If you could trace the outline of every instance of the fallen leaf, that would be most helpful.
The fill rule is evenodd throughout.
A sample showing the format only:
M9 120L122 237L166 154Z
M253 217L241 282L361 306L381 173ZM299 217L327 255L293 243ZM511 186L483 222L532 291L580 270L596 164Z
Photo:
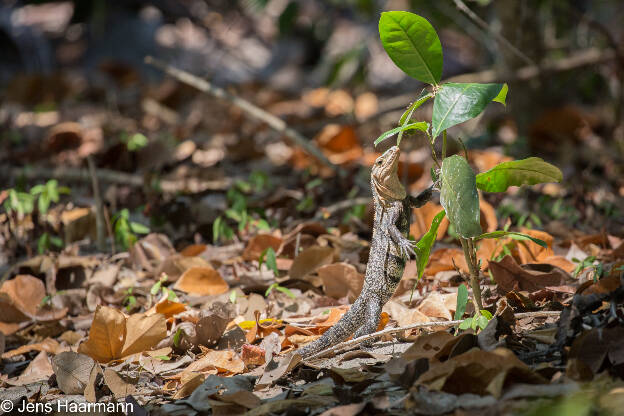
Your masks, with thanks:
M248 344L243 344L241 352L242 359L246 366L254 365L257 366L265 364L265 350L259 346Z
M53 309L47 306L41 307L42 302L46 295L44 283L39 279L33 276L21 274L10 280L5 281L0 288L0 310L2 310L1 321L7 323L18 323L35 319L43 321L57 320L65 316L67 312L67 308L60 310Z
M9 383L16 385L25 385L42 380L47 380L54 372L50 363L50 359L45 351L41 351L29 364L15 381Z
M249 261L258 261L261 255L266 249L271 248L276 252L278 252L282 244L282 239L278 237L268 234L258 234L251 238L248 243L244 251L242 256L244 260Z
M26 353L32 351L44 351L53 355L57 354L64 349L57 341L51 338L46 338L44 341L37 343L23 345L15 349L2 354L1 358L6 359Z
M499 348L489 352L475 348L469 351L451 358L447 361L432 363L430 369L419 377L416 384L422 384L433 390L441 390L449 393L458 394L469 393L481 395L491 394L495 397L500 397L503 388L515 383L547 384L547 380L535 373L521 361L509 349Z
M129 260L135 267L149 271L154 271L163 263L165 259L174 254L175 250L168 237L165 234L151 233L139 240L130 248L129 253L130 255Z
M174 395L173 394L172 399L177 400L182 398L187 397L193 393L205 380L205 376L201 373L189 373L183 377L180 381L181 382L180 386L176 388Z
M554 255L552 247L554 239L551 235L543 231L536 230L525 228L521 228L520 232L541 240L547 244L547 247L543 247L530 241L517 241L518 258L521 264L532 263L541 263L546 259Z
M290 277L294 279L302 279L309 274L315 272L320 267L332 263L334 253L334 249L330 247L325 247L315 246L303 250L294 260L289 272Z
M452 316L450 312L445 303L445 298L440 294L436 292L432 292L426 297L416 309L423 314L429 317L433 317L440 318L447 320L452 320Z
M302 359L301 355L295 353L291 353L279 358L275 357L266 365L265 370L261 377L256 384L256 389L260 389L267 386L271 385L283 376L290 372Z
M123 376L117 372L109 368L106 368L103 373L104 380L106 384L113 394L113 395L117 400L121 400L127 398L125 397L135 393L136 389L135 385L138 380L130 380L128 376Z
M410 234L417 240L421 238L429 229L435 216L443 209L441 205L429 202L422 206L423 207L413 209L414 219L410 226ZM449 225L449 219L445 216L440 223L437 234L436 240L440 240L445 235Z
M469 272L464 255L462 250L453 248L445 248L434 251L431 255L429 261L424 273L427 275L432 276L441 271L455 270L455 266L465 273Z
M55 356L52 360L52 367L56 376L59 387L65 394L83 394L89 380L92 370L96 364L94 360L86 355L73 352L64 352Z
M229 290L229 286L217 271L210 267L192 267L184 272L175 284L174 289L195 295L216 295L224 293Z
M122 312L109 307L99 306L95 312L88 339L78 347L78 352L88 355L99 362L106 363L114 359L118 359L154 348L167 334L166 321L164 315L158 314L149 315L143 314L134 314L127 318Z
M480 222L482 229L484 233L491 232L495 231L498 227L498 221L495 210L493 206L483 199L480 199Z
M531 292L550 287L555 287L564 285L571 278L565 271L549 264L530 264L522 266L518 265L514 259L510 256L505 256L500 262L489 262L489 268L497 284L499 291L503 294L517 290L525 290Z
M354 302L359 295L362 289L364 281L364 276L358 272L354 266L346 263L336 263L325 265L318 268L317 272L324 286L324 291L326 295L337 299L348 297L350 303Z

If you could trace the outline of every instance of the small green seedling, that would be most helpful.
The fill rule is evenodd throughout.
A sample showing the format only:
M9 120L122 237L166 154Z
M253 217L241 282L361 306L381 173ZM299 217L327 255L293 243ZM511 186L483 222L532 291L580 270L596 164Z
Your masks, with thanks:
M432 158L437 168L431 175L440 191L440 201L443 209L433 221L430 229L416 245L418 272L418 280L422 275L442 217L446 215L462 246L470 274L470 281L476 313L468 325L472 327L484 327L487 323L487 316L482 305L479 278L481 263L477 258L476 242L482 239L507 237L530 241L545 246L545 242L517 232L499 231L483 234L480 223L479 190L486 192L505 192L509 186L531 185L547 182L561 182L562 174L558 168L536 157L502 163L485 172L476 175L464 157L459 155L447 156L447 129L480 115L491 101L505 105L508 91L508 84L488 83L441 83L443 60L442 45L434 27L424 18L412 13L401 11L382 12L379 24L379 33L384 49L395 64L408 75L431 86L420 93L399 119L398 126L384 133L375 141L375 145L396 135L398 146L404 134L417 131L426 137ZM415 110L433 99L432 117L430 121L412 120ZM436 152L436 144L441 136L441 155Z
M267 297L273 290L274 289L281 292L285 294L289 297L296 300L296 296L287 288L279 285L279 283L272 283L267 289L265 293L265 297Z
M276 253L272 247L267 247L261 254L259 258L259 269L261 269L262 264L266 262L267 267L273 271L274 276L278 276L279 272L277 266L276 257Z
M114 233L116 242L121 245L122 248L126 250L130 248L138 239L136 234L148 234L150 231L148 227L140 223L129 221L129 213L128 209L124 209L113 216L112 222L113 222Z

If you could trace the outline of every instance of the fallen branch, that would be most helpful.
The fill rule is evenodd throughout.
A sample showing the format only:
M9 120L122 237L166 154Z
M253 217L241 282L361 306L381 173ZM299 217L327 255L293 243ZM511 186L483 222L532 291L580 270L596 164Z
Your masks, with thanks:
M46 168L39 167L17 168L13 167L8 169L0 168L0 173L3 177L7 172L10 177L23 177L27 179L44 179L55 178L62 181L75 182L83 182L88 183L92 181L89 169L84 169L68 167ZM180 192L197 193L210 190L216 190L220 191L228 189L231 186L232 180L228 178L216 180L203 180L195 178L185 178L181 179L159 179L157 183L158 187L164 192L171 193ZM142 175L133 174L105 169L97 169L95 174L99 182L111 184L116 184L127 185L135 187L141 187L150 185Z
M454 320L452 321L442 321L419 323L408 325L403 327L389 328L370 334L347 341L341 343L306 358L304 362L323 357L339 350L354 346L383 335L396 333L412 329L432 327L448 327L457 325L464 320ZM559 311L539 311L535 312L521 313L515 314L515 318L518 319L529 317L540 317L559 316L561 312Z
M187 72L171 66L151 56L146 56L145 62L161 70L179 81L195 88L214 97L223 99L234 105L242 110L254 119L264 122L276 131L285 135L309 154L331 169L341 177L346 176L346 172L340 167L332 163L321 151L314 143L295 130L289 127L284 120L281 119L246 100L232 94L221 88L216 86L205 80Z

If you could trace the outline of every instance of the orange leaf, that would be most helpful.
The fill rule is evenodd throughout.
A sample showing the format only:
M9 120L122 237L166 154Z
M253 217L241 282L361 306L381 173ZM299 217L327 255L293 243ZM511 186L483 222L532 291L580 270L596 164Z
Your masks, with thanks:
M282 239L278 237L268 234L260 234L251 238L248 243L244 251L242 256L244 260L249 261L258 261L260 256L261 256L262 252L270 247L276 252L278 251L282 243Z
M216 295L224 293L228 291L229 287L228 285L217 271L210 267L192 267L185 271L174 286L175 289L180 290L186 293L197 295Z

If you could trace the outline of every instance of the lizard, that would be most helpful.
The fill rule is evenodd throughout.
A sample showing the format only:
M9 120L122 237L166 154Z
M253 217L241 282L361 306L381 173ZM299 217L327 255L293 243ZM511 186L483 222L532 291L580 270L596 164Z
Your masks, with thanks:
M379 324L382 308L394 293L402 276L406 261L410 255L415 255L414 247L415 243L407 238L410 226L411 208L423 206L432 197L433 185L415 197L407 194L405 189L399 180L397 172L400 152L398 146L393 146L376 159L371 171L371 187L374 203L374 217L372 241L362 291L349 310L343 315L339 321L315 341L301 348L296 352L304 358L313 355L342 341L354 334L355 338L375 332Z

